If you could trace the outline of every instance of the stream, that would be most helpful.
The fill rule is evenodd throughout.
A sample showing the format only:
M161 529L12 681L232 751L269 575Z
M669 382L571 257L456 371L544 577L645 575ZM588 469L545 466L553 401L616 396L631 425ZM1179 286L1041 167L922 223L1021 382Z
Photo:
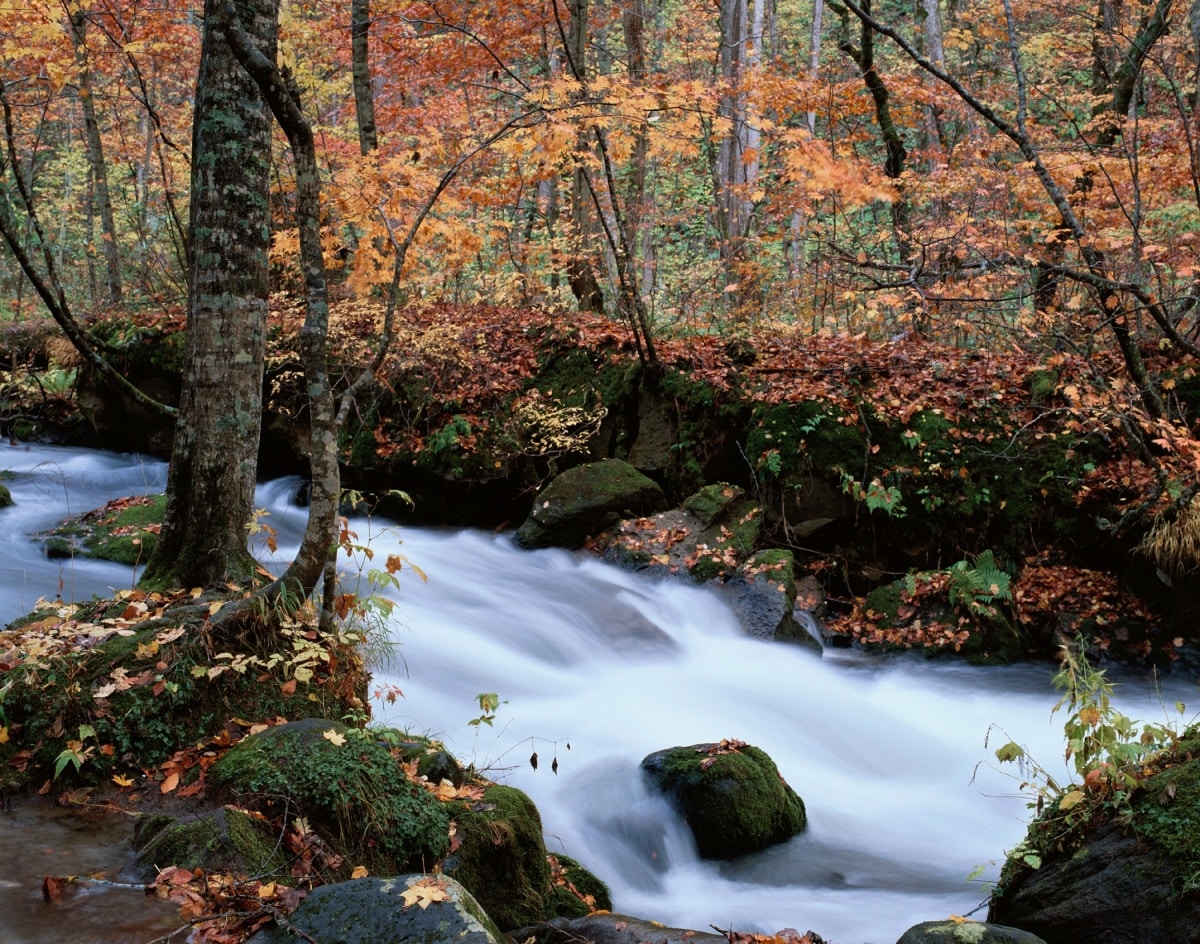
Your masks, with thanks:
M616 910L673 926L766 932L811 929L840 944L891 944L915 922L973 913L984 900L1004 854L1022 838L1028 814L1017 768L994 769L994 748L1015 739L1056 776L1063 775L1061 724L1047 666L986 667L764 642L744 637L719 592L675 582L659 582L563 551L518 551L507 535L415 529L365 517L350 524L379 560L401 552L429 578L404 567L391 623L372 632L376 687L397 686L404 697L372 702L376 721L440 737L461 758L531 795L542 814L549 849L574 856L611 885ZM0 511L0 620L24 614L40 596L82 597L132 585L132 569L88 561L48 562L26 534L114 497L162 490L166 465L143 458L76 449L3 446L0 460L17 506ZM807 832L763 853L725 864L699 861L682 820L644 787L637 763L654 749L736 737L765 749L808 806ZM1131 673L1118 679L1120 708L1136 718L1161 721L1174 700L1193 701L1195 685L1170 677L1159 692L1150 679ZM296 548L306 512L292 503L299 480L286 479L260 485L258 500L279 536L278 564ZM501 701L492 725L471 726L482 692L496 692ZM0 870L0 915L29 890ZM22 842L22 816L0 812L3 846ZM348 577L365 576L366 567L340 557ZM26 944L41 938L9 936L3 941ZM81 944L107 939L71 936Z

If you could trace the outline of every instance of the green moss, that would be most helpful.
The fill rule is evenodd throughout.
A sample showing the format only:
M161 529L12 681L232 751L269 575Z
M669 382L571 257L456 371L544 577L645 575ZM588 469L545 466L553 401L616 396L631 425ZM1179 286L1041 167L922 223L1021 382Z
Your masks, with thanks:
M1059 380L1058 372L1047 369L1033 371L1029 376L1029 386L1032 402L1036 405L1043 405L1049 403L1056 394Z
M0 508L12 506L13 502L9 488L0 482Z
M495 784L487 789L482 802L464 804L453 812L462 846L445 863L444 870L467 888L503 931L534 924L550 916L551 878L538 811L528 796L514 788Z
M218 760L209 771L210 782L264 808L306 817L311 825L334 842L339 852L353 860L346 865L365 864L374 872L388 874L430 867L448 851L448 816L440 803L427 791L407 779L386 746L367 733L322 719L306 719L243 739Z
M803 801L784 781L769 756L754 746L722 744L680 747L650 755L642 762L642 768L659 789L674 800L681 810L697 842L697 849L702 857L725 859L756 851L789 838L805 828L806 816Z
M575 918L582 917L597 911L612 911L611 893L607 885L574 859L562 854L557 854L551 857L561 871L553 886L550 907L551 913L557 917Z
M151 879L156 868L167 864L190 869L200 868L210 872L230 872L264 879L289 877L288 863L277 837L268 825L242 811L228 807L206 814L178 819L160 815L145 817L148 821L135 826L135 845L139 852L139 876Z
M1200 890L1200 759L1194 759L1159 772L1144 784L1133 805L1134 815L1131 823L1138 836L1165 851L1177 869L1176 890L1182 892ZM1182 757L1193 753L1182 746ZM1193 751L1200 751L1200 744L1192 742Z
M702 526L706 527L726 515L732 504L744 496L743 489L723 483L716 483L704 487L684 500L682 507L699 520Z

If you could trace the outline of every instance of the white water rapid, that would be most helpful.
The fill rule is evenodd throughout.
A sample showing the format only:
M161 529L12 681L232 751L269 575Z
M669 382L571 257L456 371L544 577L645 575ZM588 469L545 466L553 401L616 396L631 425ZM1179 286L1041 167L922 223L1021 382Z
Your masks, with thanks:
M1027 812L1015 769L1000 775L987 762L1011 736L1057 774L1062 773L1061 719L1049 718L1056 697L1044 665L982 669L946 662L826 652L745 638L717 593L677 583L659 583L562 551L518 552L507 535L411 529L359 518L351 525L375 550L375 567L390 553L403 553L429 576L426 584L405 567L392 626L393 658L376 670L377 686L398 685L406 696L393 704L373 702L376 721L442 737L456 754L532 795L542 813L549 848L577 858L611 885L617 910L670 925L772 932L788 927L813 930L840 944L891 944L913 923L970 912L986 898L986 888L970 875L980 865L994 879L1004 852L1022 838ZM637 764L651 750L725 738L737 738L765 749L806 803L810 824L804 835L759 855L724 865L697 860L680 819L644 789ZM19 508L46 499L62 514L67 499L74 512L133 490L161 488L161 466L133 457L67 450L55 458L46 485L9 482ZM55 588L59 565L43 576L44 563L24 537L32 512L0 510L5 534L0 617L9 619ZM258 497L281 536L281 559L294 549L305 511L289 503L295 480L262 485ZM1120 688L1122 708L1135 717L1162 720L1160 697L1146 680L1131 675ZM72 570L77 594L130 584L131 577L77 561ZM475 697L493 691L503 700L492 727L467 725L480 712ZM63 490L56 483L66 470L111 486L107 493ZM1194 687L1173 679L1162 700L1188 699ZM15 468L16 451L0 450L0 468Z

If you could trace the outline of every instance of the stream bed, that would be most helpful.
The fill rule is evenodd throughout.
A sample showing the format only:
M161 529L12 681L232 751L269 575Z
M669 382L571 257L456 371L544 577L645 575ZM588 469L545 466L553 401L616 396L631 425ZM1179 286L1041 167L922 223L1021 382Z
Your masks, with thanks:
M916 922L978 912L1005 852L1023 836L1028 813L1017 768L995 769L994 749L1010 739L1021 742L1044 767L1063 777L1061 718L1052 718L1051 668L1041 665L982 668L912 656L886 657L758 641L744 636L718 592L677 582L659 582L563 551L520 552L506 535L407 528L375 518L350 522L378 559L402 553L428 576L427 582L405 567L393 620L373 631L376 688L398 687L403 698L373 701L376 721L442 737L458 756L534 797L543 817L548 847L578 859L611 885L616 910L669 925L767 932L811 929L840 944L890 944ZM8 483L18 506L0 511L0 618L13 619L42 596L82 597L132 584L132 570L89 561L47 562L26 534L114 497L162 490L166 466L140 457L37 446L0 448L0 468L19 472ZM725 739L743 740L765 749L808 806L809 828L792 841L728 864L699 861L681 818L645 788L637 764L654 749ZM1156 681L1133 673L1120 677L1120 708L1135 717L1161 721L1174 700L1192 701L1196 686L1184 678ZM295 549L306 513L293 503L297 479L260 485L258 500L279 536L278 564ZM12 909L29 897L28 878L11 876L12 861L0 858L0 941L25 944L44 940L3 924ZM0 845L7 849L33 842L21 810L0 816ZM477 696L490 691L502 700L492 725L469 725L480 713ZM365 575L366 567L341 559L348 579ZM60 938L88 944L111 940L83 935ZM94 840L84 828L77 843L85 853ZM58 871L81 872L83 867L61 862Z

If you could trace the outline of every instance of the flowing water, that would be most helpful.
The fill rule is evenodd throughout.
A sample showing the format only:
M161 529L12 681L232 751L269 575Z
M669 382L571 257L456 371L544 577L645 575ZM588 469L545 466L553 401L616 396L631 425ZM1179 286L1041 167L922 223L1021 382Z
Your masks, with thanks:
M987 897L976 870L993 879L1005 850L1020 841L1027 813L1016 769L998 773L987 761L1009 737L1026 745L1041 763L1061 774L1061 721L1049 718L1055 699L1046 667L979 668L915 658L884 658L757 641L741 635L728 607L713 590L649 580L564 551L519 552L505 535L398 528L362 518L351 525L376 551L376 564L390 553L403 553L429 577L427 583L405 567L392 624L381 634L376 685L402 688L403 699L374 702L377 721L439 736L460 756L530 794L541 809L549 848L574 856L610 883L618 911L676 926L749 930L812 929L841 944L892 944L912 923L971 912ZM725 864L698 861L682 821L643 785L637 763L651 750L727 738L737 738L765 749L807 804L810 825L803 835L756 856ZM63 449L42 484L10 482L18 503L42 495L48 522L60 517L67 494L74 511L141 489L161 488L162 466L133 458ZM32 511L0 510L6 538L0 570L0 616L7 620L56 587L64 568L44 563L21 535L37 517ZM260 487L259 504L269 509L285 558L298 539L305 512L290 502L299 483L285 479ZM1137 718L1162 719L1160 697L1147 679L1129 675L1120 688L1122 707ZM76 561L70 573L77 594L128 585L132 575ZM481 713L475 696L488 691L502 699L492 726L467 724ZM98 488L83 495L59 484L68 471ZM1188 698L1194 686L1172 679L1162 699ZM0 467L14 468L13 453L3 450ZM0 914L7 908L0 881Z

